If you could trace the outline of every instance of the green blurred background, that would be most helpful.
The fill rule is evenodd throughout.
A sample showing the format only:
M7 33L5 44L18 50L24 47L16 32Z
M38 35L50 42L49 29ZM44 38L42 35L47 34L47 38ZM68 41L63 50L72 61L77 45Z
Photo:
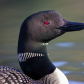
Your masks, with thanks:
M0 0L0 66L4 65L5 66L11 66L15 68L20 69L18 61L17 52L17 46L18 38L20 27L24 19L30 15L37 12L47 10L55 10L59 12L63 17L64 18L69 21L84 22L84 0ZM80 31L74 32L71 32L67 33L57 38L49 43L48 47L49 57L51 60L52 61L66 61L70 62L65 66L59 68L62 70L68 70L70 71L79 73L79 74L74 73L72 74L68 74L67 76L69 80L75 80L84 81L84 74L82 72L84 72L84 66L82 64L84 61L84 30ZM54 45L55 43L59 43L60 42L74 42L78 45L71 48L63 48L55 46ZM80 73L78 72L81 72L81 74Z

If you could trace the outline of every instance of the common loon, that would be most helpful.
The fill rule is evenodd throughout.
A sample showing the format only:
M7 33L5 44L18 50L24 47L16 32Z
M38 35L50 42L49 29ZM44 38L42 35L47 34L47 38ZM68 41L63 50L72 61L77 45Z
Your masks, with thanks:
M48 45L49 41L50 41L55 38L67 32L76 31L78 31L84 29L84 23L74 22L66 21L57 11L51 10L47 10L49 11L43 11L36 13L33 14L26 18L23 22L21 26L20 33L19 32L18 47L18 51L17 49L18 54L18 58L20 66L23 72L20 71L11 67L7 67L3 66L0 67L0 84L69 84L67 79L65 75L56 67L54 66L50 60L49 60L46 46Z

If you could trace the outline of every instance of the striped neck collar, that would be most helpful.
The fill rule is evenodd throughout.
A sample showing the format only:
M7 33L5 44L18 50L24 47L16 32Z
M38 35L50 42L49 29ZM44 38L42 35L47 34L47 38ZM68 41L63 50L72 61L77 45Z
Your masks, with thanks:
M19 53L18 56L19 62L23 62L27 60L28 59L35 57L39 57L46 56L42 53L38 53L29 52L25 53ZM49 44L47 43L38 43L42 46L45 46ZM48 55L49 55L49 54L48 53Z
M45 55L41 53L36 53L28 52L26 53L19 53L18 56L19 62L23 62L27 60L28 59L35 57L40 57L45 56Z
M38 43L41 45L48 45L48 43Z

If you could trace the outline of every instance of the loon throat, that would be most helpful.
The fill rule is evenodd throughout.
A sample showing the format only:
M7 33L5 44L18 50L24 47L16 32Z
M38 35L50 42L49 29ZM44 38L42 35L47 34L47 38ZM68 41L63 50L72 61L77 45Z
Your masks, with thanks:
M19 53L18 56L19 62L23 62L27 60L28 59L36 57L40 57L45 56L44 54L40 52L40 53L27 52L25 53ZM47 43L40 43L39 42L40 46L45 46L49 44ZM49 55L48 53L47 55Z
M33 48L35 49L24 53L19 53L18 56L19 61L22 71L27 75L36 80L37 80L47 75L52 73L56 68L49 59L48 57L49 53L48 55L47 52L46 45L47 47L48 43L40 43L40 46L39 44L38 42L38 50L37 47Z

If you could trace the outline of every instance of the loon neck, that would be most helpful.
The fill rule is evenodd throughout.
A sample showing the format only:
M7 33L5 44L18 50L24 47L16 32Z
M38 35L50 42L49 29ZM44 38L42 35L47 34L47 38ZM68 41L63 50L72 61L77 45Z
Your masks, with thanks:
M26 51L27 50L29 50L23 53L18 53L19 62L22 70L25 74L36 80L37 80L47 75L52 73L55 69L55 67L51 62L48 57L46 46L48 43L38 43L38 45L36 44L31 45L31 48L30 45L27 45Z

